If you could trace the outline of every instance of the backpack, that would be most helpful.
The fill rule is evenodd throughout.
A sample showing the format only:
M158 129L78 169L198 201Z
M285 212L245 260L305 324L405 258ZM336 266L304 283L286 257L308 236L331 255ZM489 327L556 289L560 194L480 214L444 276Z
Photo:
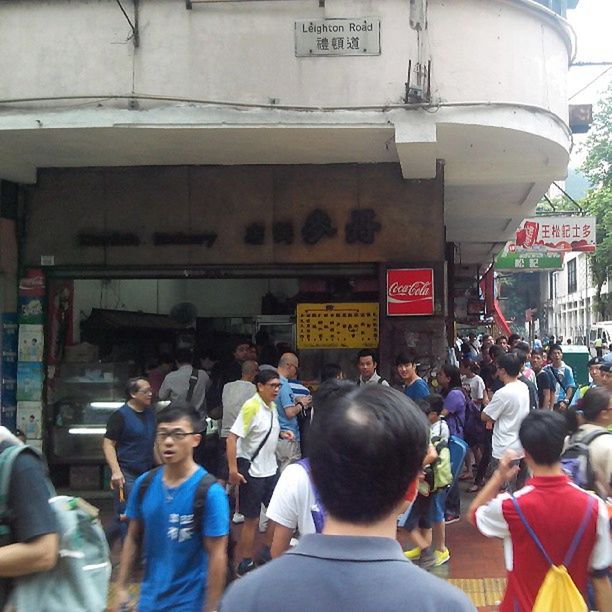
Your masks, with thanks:
M15 578L8 602L8 609L24 612L35 610L42 612L59 612L72 611L101 612L106 610L111 567L107 541L98 517L98 511L82 499L68 496L58 496L48 479L47 484L51 497L49 501L57 522L59 538L59 554L56 566L51 570ZM41 457L37 451L26 445L10 446L0 453L0 534L4 543L11 543L7 502L12 468L19 454L23 452L33 453L42 461Z
M587 504L587 508L580 525L573 539L561 565L555 565L525 517L516 499L513 495L511 498L518 515L528 533L550 566L540 587L531 612L588 612L588 607L582 595L576 586L566 568L571 562L580 541L585 531L597 500L590 496Z
M577 486L590 491L595 491L595 475L592 467L589 450L589 445L597 438L603 435L607 435L611 432L604 430L590 432L589 434L577 438L575 434L569 437L569 444L561 456L561 466L564 471Z
M296 462L305 470L309 477L310 485L313 491L315 499L315 505L310 509L316 533L322 533L325 522L326 513L318 493L311 476L309 460L305 458Z
M431 437L431 442L437 452L438 456L434 462L424 468L425 481L429 487L430 494L447 487L452 484L453 479L450 452L447 441L439 435Z
M485 442L486 426L481 417L481 412L479 408L471 398L464 390L466 402L465 408L464 433L464 438L469 447L476 446Z

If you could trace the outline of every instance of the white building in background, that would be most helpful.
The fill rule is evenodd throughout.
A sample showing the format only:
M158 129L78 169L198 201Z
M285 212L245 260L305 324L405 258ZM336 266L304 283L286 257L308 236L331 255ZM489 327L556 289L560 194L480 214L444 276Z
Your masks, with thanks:
M591 273L588 255L584 253L568 253L565 258L562 270L554 272L542 273L541 277L542 315L540 319L540 328L543 334L553 334L557 337L562 336L564 340L571 339L572 343L585 344L591 325L601 320L596 310L596 290ZM608 294L610 287L609 282L602 287L602 295Z

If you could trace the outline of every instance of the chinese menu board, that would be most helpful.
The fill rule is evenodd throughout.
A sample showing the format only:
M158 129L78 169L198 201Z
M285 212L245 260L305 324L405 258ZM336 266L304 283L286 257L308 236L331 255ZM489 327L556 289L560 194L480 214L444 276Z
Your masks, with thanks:
M341 348L357 349L362 348L377 348L379 340L379 305L375 303L334 303L330 304L297 304L297 347L302 349Z

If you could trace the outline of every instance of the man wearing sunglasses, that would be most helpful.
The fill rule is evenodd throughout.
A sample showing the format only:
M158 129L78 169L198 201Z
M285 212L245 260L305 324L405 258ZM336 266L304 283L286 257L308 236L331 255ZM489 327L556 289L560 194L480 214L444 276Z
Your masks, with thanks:
M120 570L117 582L117 608L129 602L128 579L141 540L144 548L145 572L141 587L138 608L140 612L159 612L177 610L184 612L216 611L218 601L225 586L227 562L227 536L229 532L229 507L226 494L219 483L210 484L204 489L202 513L197 514L194 503L208 473L193 460L193 452L201 440L199 416L194 409L178 400L165 408L157 416L156 447L165 465L140 477L136 482L129 499L126 513L130 521L121 559Z

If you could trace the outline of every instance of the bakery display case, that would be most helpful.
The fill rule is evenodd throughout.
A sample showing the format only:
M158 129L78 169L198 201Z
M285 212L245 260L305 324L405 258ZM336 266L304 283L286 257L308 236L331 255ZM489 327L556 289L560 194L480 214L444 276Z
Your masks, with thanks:
M102 449L102 441L109 416L125 402L125 388L132 371L133 365L129 363L62 363L54 379L53 390L49 413L50 422L49 461L55 464L102 464L104 460Z

